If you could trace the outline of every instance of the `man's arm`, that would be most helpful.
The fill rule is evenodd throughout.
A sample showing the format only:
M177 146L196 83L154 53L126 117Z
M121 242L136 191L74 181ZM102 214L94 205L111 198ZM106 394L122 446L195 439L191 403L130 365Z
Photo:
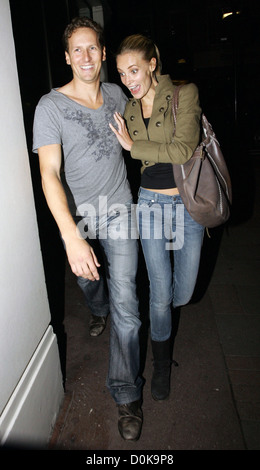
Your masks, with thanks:
M43 190L50 210L58 226L66 247L67 257L73 273L78 276L81 276L90 280L98 280L99 276L97 268L100 266L92 248L81 236L70 212L66 196L60 177L60 171L62 158L61 155L61 146L57 144L43 146L38 149Z

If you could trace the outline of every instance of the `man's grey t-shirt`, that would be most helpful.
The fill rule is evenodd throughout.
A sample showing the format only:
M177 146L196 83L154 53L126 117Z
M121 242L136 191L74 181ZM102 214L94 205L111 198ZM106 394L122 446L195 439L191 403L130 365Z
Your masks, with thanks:
M65 95L54 89L40 99L35 111L33 135L33 151L36 152L39 147L52 144L61 144L63 149L65 178L73 196L77 208L81 215L85 215L84 204L92 204L97 214L106 210L101 208L100 200L107 202L107 210L113 204L123 204L131 199L130 187L126 177L126 169L121 146L109 126L109 122L115 124L113 114L117 111L123 114L127 98L117 84L101 83L101 89L103 100L103 105L95 110L86 107L72 100Z

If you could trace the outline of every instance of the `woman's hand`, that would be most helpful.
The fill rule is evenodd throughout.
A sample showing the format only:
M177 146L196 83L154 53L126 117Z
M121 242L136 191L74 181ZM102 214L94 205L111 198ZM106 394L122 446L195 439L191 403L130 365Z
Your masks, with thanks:
M118 127L117 130L110 122L109 125L111 129L115 134L118 140L121 145L125 150L130 151L132 146L133 142L127 130L125 122L123 118L120 113L116 112L114 116L115 121Z

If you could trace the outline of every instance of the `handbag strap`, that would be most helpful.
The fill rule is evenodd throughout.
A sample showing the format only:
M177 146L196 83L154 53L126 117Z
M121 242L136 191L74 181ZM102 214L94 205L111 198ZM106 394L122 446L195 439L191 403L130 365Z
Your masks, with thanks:
M173 136L174 136L176 128L177 118L177 113L179 101L179 92L183 85L177 85L175 89L173 94L172 103L172 110L174 121L174 127ZM207 143L205 139L201 141L201 142L195 150L193 155L197 157L202 158L203 156L203 150L209 140L209 135L208 138ZM205 120L208 125L210 125L209 124L204 114L202 114L202 121ZM204 133L205 135L205 130Z
M179 101L179 91L182 87L184 85L178 85L180 86L176 86L176 87L173 94L172 103L172 111L174 120L175 128L176 128L177 117L177 113ZM175 130L174 128L174 132L175 134Z

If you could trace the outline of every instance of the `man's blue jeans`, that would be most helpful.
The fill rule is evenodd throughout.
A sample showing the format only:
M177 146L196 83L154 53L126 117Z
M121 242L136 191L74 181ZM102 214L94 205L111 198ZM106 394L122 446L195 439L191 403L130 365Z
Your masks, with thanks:
M98 261L105 265L109 297L109 301L106 295L104 279L101 277L100 281L89 281L81 277L78 278L78 283L82 290L92 314L106 316L110 310L110 354L107 384L111 394L117 404L123 404L138 400L141 396L142 380L139 376L139 329L141 323L139 319L138 301L136 293L136 275L138 260L138 246L136 232L136 218L131 216L131 203L124 205L120 205L112 210L108 215L100 217L84 218L84 224L87 224L88 243L92 244L98 240L103 252L104 260Z
M199 266L201 249L204 232L204 228L193 220L185 208L180 196L171 196L165 195L140 188L137 211L137 218L141 242L146 263L150 285L150 320L151 338L155 341L164 341L168 339L171 333L171 318L172 306L175 308L187 304L191 298L195 287Z

